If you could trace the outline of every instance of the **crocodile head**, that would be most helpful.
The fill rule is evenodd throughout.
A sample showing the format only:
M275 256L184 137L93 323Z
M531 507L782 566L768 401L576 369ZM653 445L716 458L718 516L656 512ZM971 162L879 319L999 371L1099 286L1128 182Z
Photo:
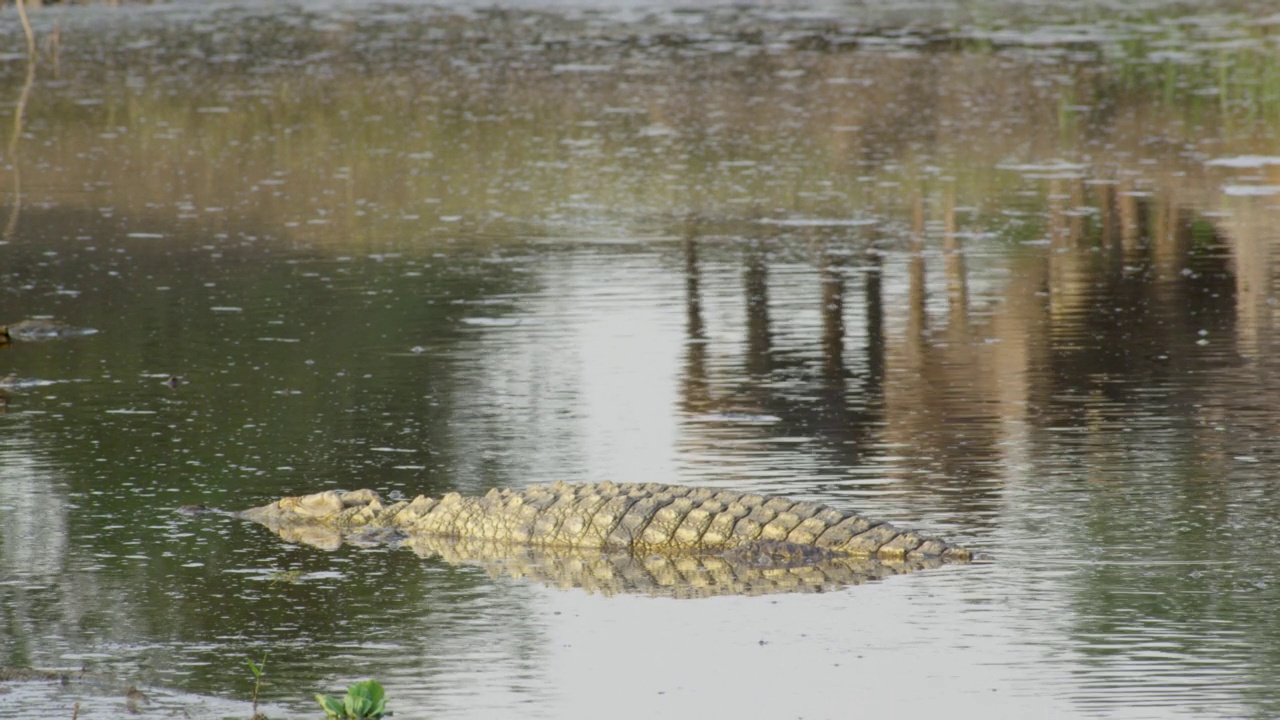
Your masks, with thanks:
M273 529L305 527L327 528L341 533L352 531L369 526L381 527L387 524L387 513L378 494L371 490L345 492L332 490L308 495L287 497L264 506L249 509L239 513L240 517L263 524Z

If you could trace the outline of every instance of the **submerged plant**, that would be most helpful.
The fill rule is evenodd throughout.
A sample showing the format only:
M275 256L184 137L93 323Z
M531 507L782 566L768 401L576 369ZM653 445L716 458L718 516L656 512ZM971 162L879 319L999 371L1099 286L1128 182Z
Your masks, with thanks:
M385 711L385 700L383 688L379 682L371 679L350 685L342 701L324 694L316 694L316 699L329 718L336 718L340 720L376 720L390 714Z

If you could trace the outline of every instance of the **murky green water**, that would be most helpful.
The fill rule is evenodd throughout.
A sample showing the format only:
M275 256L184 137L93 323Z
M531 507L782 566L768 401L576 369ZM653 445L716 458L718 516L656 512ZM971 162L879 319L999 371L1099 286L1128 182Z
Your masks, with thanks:
M388 5L46 9L34 16L44 52L32 76L21 53L3 56L0 96L10 116L0 187L0 322L47 315L100 332L84 338L0 347L0 543L0 664L88 670L91 682L10 685L0 702L22 717L117 718L126 712L125 687L144 690L139 717L249 717L247 658L269 653L265 693L271 717L315 717L311 694L371 676L384 682L397 718L847 717L855 713L961 717L1268 717L1280 712L1280 495L1275 492L1280 383L1276 362L1280 176L1280 17L1248 4L1189 14L1157 3L1131 10L994 5L942 12L895 7L434 10ZM189 502L234 510L317 489L371 487L385 493L472 493L562 479L675 482L792 495L920 528L985 552L986 560L826 592L692 600L586 593L398 550L291 546L245 522L174 512ZM24 47L14 15L0 15L6 48Z

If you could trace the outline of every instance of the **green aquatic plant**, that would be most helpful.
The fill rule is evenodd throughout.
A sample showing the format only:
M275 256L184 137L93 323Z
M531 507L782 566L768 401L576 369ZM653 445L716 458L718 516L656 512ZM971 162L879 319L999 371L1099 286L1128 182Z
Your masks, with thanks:
M267 654L265 650L260 663L256 663L251 659L245 659L254 677L255 681L252 696L252 702L253 714L251 720L266 720L266 715L258 712L258 701L267 659Z
M342 701L324 694L316 694L316 699L329 718L336 718L340 720L375 720L390 714L385 711L385 700L383 688L379 682L371 679L350 685Z
M304 574L302 570L289 570L287 571L277 571L273 572L268 576L273 584L284 583L297 584Z

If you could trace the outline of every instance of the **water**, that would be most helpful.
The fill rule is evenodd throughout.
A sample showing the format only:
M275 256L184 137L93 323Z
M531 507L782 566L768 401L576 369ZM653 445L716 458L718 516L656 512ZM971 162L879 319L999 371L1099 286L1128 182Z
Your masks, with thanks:
M1246 3L1193 14L1156 2L1140 9L994 4L902 18L903 8L796 7L435 9L385 5L45 9L33 17L42 39L59 30L31 76L22 55L5 56L0 92L12 117L1 176L0 322L47 315L98 334L0 347L0 486L0 664L86 671L77 682L8 684L7 707L20 716L118 718L132 700L139 717L248 717L252 682L243 660L269 654L264 695L270 717L314 717L310 696L371 676L385 683L396 718L847 717L851 712L964 717L1265 717L1280 713L1276 461L1276 264L1280 110L1274 14ZM361 487L408 495L605 479L704 485L798 496L918 528L984 552L986 560L814 593L692 599L598 592L400 550L296 546L232 518L175 512L189 502L239 510L288 494ZM7 47L22 48L17 22L3 16Z

